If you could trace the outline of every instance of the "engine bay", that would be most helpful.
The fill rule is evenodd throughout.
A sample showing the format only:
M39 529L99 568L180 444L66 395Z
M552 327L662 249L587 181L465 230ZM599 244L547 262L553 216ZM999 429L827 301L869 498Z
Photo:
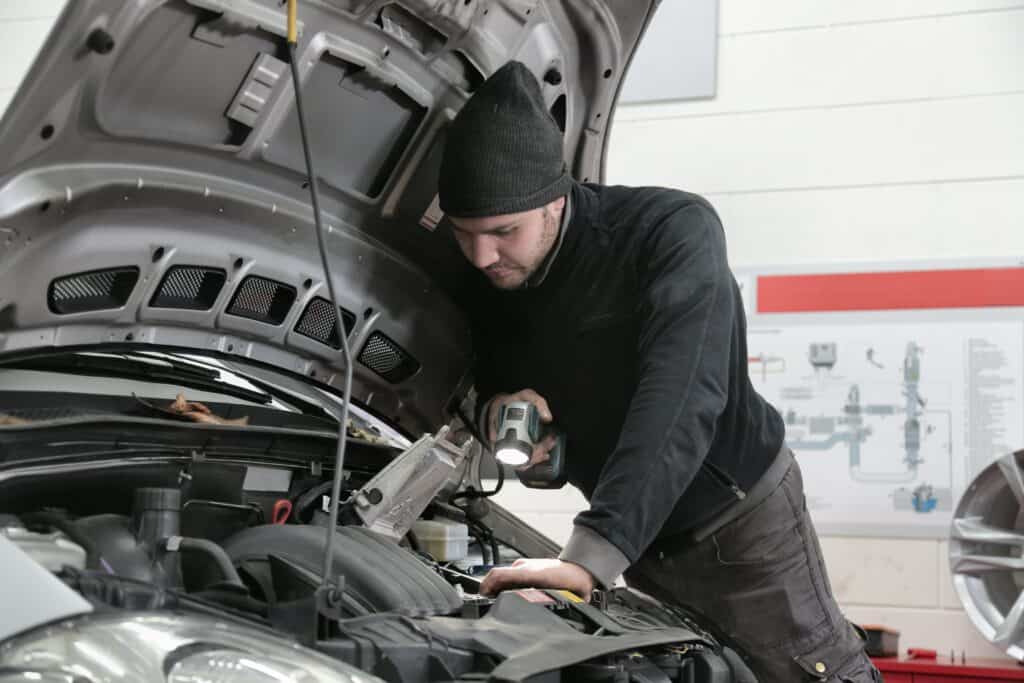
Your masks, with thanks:
M456 460L459 449L434 437L426 438L390 458L360 459L358 443L343 482L339 517L326 564L330 476L326 468L256 464L199 454L117 458L48 470L5 467L0 483L0 534L89 602L98 614L169 612L203 614L259 627L386 681L409 683L441 681L623 681L712 683L744 680L742 662L683 610L625 588L594 592L589 601L566 591L531 589L508 591L492 598L478 594L486 570L539 552L522 527L516 532L483 493L465 487L457 463L437 464L449 456ZM420 491L396 500L389 489L407 490L415 482ZM381 515L367 515L366 506L380 505ZM323 581L327 564L334 580Z

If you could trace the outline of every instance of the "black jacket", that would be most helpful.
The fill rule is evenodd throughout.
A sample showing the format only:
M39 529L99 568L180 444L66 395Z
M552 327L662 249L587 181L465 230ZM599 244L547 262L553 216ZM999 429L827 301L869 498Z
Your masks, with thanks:
M566 432L569 481L583 491L591 506L574 521L613 545L631 565L653 541L684 532L710 519L757 481L781 448L785 429L779 414L754 390L749 381L745 318L739 289L727 263L724 231L711 205L696 195L670 189L575 185L571 199L572 213L559 251L541 285L510 292L495 289L479 271L472 272L462 293L473 324L478 360L475 373L481 403L497 393L532 388L547 399L555 420Z

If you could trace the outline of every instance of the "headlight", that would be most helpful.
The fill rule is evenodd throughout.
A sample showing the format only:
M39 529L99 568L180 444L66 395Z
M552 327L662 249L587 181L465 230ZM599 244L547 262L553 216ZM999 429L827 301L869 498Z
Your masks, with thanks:
M0 645L0 669L18 670L42 675L59 672L93 683L137 682L142 683L292 683L384 683L379 679L301 645L278 639L259 630L200 615L180 615L161 613L134 613L129 616L115 614L87 616L31 632Z

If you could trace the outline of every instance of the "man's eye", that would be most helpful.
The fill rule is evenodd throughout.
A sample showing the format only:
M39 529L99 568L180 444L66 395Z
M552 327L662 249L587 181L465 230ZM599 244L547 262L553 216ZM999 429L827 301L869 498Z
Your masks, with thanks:
M495 234L499 236L507 236L511 234L515 231L516 227L508 227L510 228L505 228L498 230Z

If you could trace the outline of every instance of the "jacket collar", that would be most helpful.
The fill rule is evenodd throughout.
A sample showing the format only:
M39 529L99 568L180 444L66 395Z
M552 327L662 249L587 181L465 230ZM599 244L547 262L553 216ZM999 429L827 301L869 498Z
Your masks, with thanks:
M559 238L535 276L530 279L524 289L533 289L556 286L571 269L573 263L578 257L581 245L588 238L589 228L595 224L595 212L598 202L598 198L594 190L587 186L574 182L567 197L566 212L564 213ZM537 274L543 274L537 279Z
M566 197L566 202L562 214L559 227L558 234L554 243L543 261L538 268L526 282L524 286L529 288L533 288L541 285L547 276L561 249L566 234L570 226L573 203L571 191Z
M571 269L573 263L579 259L582 247L592 233L591 228L596 222L595 212L599 201L596 192L589 186L574 181L565 202L566 208L556 244L551 250L538 272L543 274L542 278L532 277L523 289L537 289L543 287L557 287Z

